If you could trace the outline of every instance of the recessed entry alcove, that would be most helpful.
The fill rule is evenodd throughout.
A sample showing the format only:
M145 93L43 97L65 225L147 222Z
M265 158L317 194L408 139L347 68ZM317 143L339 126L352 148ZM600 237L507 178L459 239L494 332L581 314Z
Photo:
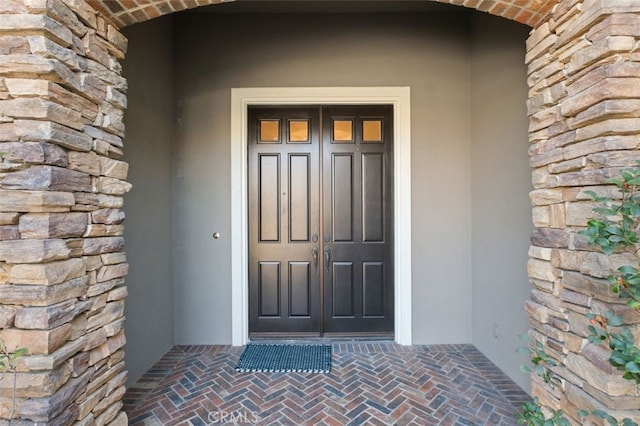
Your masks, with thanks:
M531 223L528 195L531 187L527 156L526 69L522 59L528 27L459 7L425 2L236 2L172 15L128 28L129 54L123 68L129 82L129 106L126 117L133 189L127 196L127 243L130 264L140 262L139 279L133 266L128 279L140 283L137 289L130 288L127 311L131 342L140 341L149 355L130 355L129 366L132 381L155 361L151 346L158 353L174 344L243 344L248 337L247 204L247 108L256 105L387 104L394 106L396 139L395 158L395 255L396 322L390 338L405 344L473 343L526 388L528 379L518 371L521 360L513 353L528 326L522 305L529 291L526 268ZM165 324L150 334L136 300ZM149 280L145 271L156 271L157 279ZM163 256L147 249L162 246ZM216 231L222 235L218 241L210 237ZM501 242L490 236L499 231ZM148 211L158 212L152 221ZM498 290L504 297L492 297Z

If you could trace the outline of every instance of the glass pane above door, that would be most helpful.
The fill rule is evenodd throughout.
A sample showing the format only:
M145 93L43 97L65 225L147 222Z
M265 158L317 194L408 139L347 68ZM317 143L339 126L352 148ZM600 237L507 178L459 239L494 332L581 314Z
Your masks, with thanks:
M362 124L363 126L363 142L369 142L367 143L376 142L382 142L382 120L363 120Z
M309 120L289 120L289 142L299 143L302 142L309 142Z
M260 120L259 129L260 136L259 143L274 143L280 141L280 120Z
M333 141L338 142L353 142L353 120L333 120Z

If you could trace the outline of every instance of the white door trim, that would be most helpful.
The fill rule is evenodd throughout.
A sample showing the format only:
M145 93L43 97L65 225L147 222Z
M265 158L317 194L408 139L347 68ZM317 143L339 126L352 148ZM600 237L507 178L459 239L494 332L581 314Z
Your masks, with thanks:
M412 345L411 250L411 140L410 87L323 87L293 88L231 88L231 227L232 343L235 347L248 343L248 238L247 199L248 195L247 176L247 107L251 105L304 104L390 104L394 106L394 253L395 340L398 344Z

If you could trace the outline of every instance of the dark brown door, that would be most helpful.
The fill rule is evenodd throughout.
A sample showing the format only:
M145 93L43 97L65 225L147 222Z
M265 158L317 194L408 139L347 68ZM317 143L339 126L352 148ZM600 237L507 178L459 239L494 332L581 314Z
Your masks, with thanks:
M393 332L393 259L392 140L392 107L346 107L323 108L323 232L325 271L323 284L324 292L324 333L370 334Z
M271 334L286 336L301 334L312 335L335 334L359 335L393 334L393 291L392 106L335 106L331 107L250 107L249 112L249 293L250 335Z

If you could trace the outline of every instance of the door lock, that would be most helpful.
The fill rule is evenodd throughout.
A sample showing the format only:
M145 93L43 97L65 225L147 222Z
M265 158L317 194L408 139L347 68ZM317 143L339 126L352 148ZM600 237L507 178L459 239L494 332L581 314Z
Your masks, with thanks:
M314 270L317 271L318 269L318 251L319 251L317 246L314 246L312 249L312 255L314 263Z

